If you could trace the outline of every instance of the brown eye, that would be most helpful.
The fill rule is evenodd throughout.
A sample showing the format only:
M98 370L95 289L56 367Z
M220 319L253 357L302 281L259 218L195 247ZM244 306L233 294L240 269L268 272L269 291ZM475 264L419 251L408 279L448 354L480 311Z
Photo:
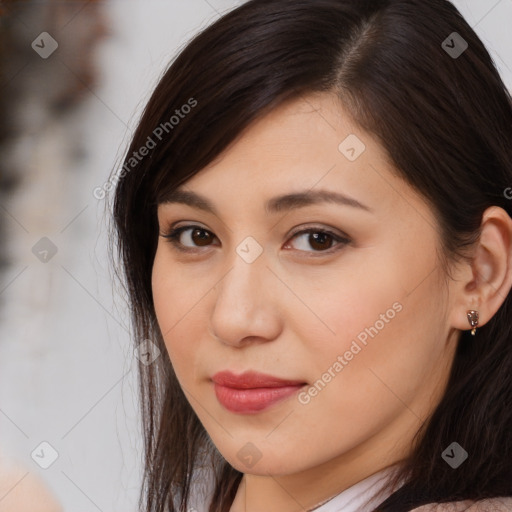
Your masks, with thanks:
M181 226L183 227L176 228L165 234L160 235L166 238L177 248L184 251L192 250L196 247L206 247L214 240L215 236L209 231L199 226Z
M322 229L316 228L312 228L295 233L292 237L292 240L299 241L294 243L295 248L303 252L325 252L338 245L342 246L351 243L349 239ZM287 246L291 245L289 242Z
M314 249L319 250L329 249L332 245L333 239L331 236L325 233L310 233L308 240L310 244Z
M197 228L193 229L191 234L191 238L194 243L199 246L204 246L211 242L212 238L211 233L205 230L206 229Z

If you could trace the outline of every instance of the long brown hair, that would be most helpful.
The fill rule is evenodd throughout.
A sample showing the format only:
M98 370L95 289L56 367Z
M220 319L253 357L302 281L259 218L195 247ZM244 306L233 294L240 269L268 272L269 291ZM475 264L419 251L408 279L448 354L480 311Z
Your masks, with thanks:
M282 102L313 91L334 92L361 127L374 135L388 153L397 173L428 200L437 217L444 261L448 273L448 263L465 258L464 249L478 239L483 210L492 205L501 206L511 215L512 202L505 192L512 184L512 100L482 42L453 5L444 0L252 0L225 15L194 37L171 63L148 102L124 160L123 170L112 174L110 183L116 183L113 205L113 253L117 250L130 301L135 342L151 339L163 354L151 365L140 364L140 390L145 439L145 477L139 505L147 512L182 511L188 510L191 482L198 467L210 468L217 479L209 512L228 512L242 475L221 457L185 397L176 378L156 321L152 299L151 274L158 236L157 207L162 198L214 160L250 123ZM510 293L494 317L474 337L462 331L445 395L415 437L411 452L398 477L406 482L377 508L381 511L403 512L427 503L512 495L512 308ZM440 455L455 440L469 453L470 461L453 470Z

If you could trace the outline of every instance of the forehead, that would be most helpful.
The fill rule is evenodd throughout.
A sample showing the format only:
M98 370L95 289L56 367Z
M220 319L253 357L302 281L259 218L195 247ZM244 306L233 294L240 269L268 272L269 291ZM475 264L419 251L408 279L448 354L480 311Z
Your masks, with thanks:
M162 198L162 202L169 204L182 203L218 215L221 208L239 212L255 203L268 215L295 206L317 204L321 201L356 207L362 211L384 213L392 208L404 214L416 202L423 202L422 198L397 175L385 150L374 137L359 127L352 119L336 96L326 93L315 93L283 103L253 123L224 151L212 162L179 187Z

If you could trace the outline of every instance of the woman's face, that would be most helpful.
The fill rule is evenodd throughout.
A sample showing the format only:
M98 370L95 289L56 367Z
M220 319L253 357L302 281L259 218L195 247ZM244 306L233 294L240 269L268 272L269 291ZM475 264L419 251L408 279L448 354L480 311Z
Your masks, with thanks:
M172 241L160 236L151 279L157 318L173 367L189 402L220 452L238 471L260 475L288 475L321 467L350 467L355 480L406 457L412 437L443 394L453 356L458 332L449 324L450 284L445 284L436 251L439 243L436 221L430 208L406 183L393 174L382 147L370 135L354 125L334 97L323 92L284 104L253 124L223 155L178 189L201 197L202 201L187 201L185 194L159 206L158 218L161 235L175 228L187 228ZM243 381L253 389L239 390L243 383L235 380L216 386L211 378L225 370L237 375L253 370L298 384L262 389L272 383Z

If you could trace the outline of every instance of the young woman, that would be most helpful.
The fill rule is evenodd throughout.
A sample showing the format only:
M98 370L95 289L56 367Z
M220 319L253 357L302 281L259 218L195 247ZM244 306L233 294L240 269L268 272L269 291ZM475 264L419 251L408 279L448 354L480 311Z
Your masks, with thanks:
M171 64L148 103L120 171L110 177L116 187L113 208L118 252L131 301L135 337L140 356L141 388L146 447L146 479L140 503L146 511L255 512L342 511L512 510L512 296L512 100L482 43L451 2L435 0L252 0L227 14L196 36Z

